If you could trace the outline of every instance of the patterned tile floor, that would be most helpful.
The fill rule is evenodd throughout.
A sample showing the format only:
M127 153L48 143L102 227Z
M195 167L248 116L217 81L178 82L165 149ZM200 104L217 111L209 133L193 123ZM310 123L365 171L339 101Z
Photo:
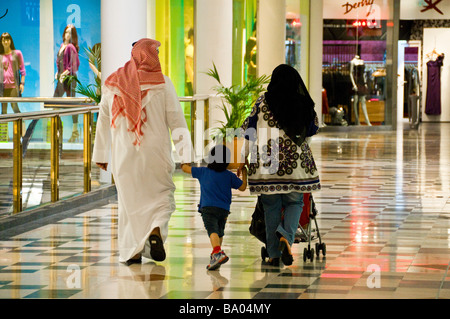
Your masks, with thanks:
M327 249L326 255L303 262L304 243L294 244L294 261L293 266L276 268L261 264L261 243L249 234L248 229L256 198L247 192L234 194L231 214L227 226L223 248L231 259L217 271L208 271L204 268L209 261L210 245L200 217L196 211L199 194L198 182L180 172L175 174L177 209L171 220L168 240L166 244L167 259L159 264L147 259L141 264L128 267L117 262L117 204L114 197L106 204L87 210L82 207L71 216L1 240L0 245L0 298L125 299L267 299L446 299L450 298L450 133L450 124L423 124L418 131L405 129L392 132L321 133L313 140L312 147L321 176L323 189L314 195L318 210L317 222Z

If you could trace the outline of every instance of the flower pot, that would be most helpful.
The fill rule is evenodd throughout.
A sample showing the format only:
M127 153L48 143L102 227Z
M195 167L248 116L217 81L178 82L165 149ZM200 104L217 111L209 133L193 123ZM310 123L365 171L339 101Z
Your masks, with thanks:
M244 143L244 138L242 137L234 137L233 140L225 141L224 141L226 146L227 146L231 153L231 157L230 162L228 169L237 169L242 162L243 164L243 160L241 160L241 150Z

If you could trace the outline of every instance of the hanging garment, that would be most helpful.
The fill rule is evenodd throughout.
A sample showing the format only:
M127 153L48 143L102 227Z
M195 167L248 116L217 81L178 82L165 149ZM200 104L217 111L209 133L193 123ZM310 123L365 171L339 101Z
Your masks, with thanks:
M442 54L437 57L435 61L427 61L427 87L426 100L425 113L428 115L441 115L441 68L443 65L444 54Z
M328 114L329 112L329 106L328 102L327 93L326 89L322 89L322 114Z

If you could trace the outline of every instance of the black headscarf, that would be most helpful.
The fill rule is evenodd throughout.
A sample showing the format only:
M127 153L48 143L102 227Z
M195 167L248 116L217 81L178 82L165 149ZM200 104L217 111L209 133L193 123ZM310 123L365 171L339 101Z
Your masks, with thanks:
M281 64L274 69L271 77L271 81L268 86L265 94L265 98L270 110L278 124L292 140L299 139L304 139L306 132L316 115L314 108L315 104L308 91L297 70L286 64Z

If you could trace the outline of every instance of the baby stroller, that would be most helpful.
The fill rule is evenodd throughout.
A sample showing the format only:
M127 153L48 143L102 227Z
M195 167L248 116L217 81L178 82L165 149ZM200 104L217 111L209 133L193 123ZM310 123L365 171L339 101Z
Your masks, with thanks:
M317 211L312 194L310 193L304 193L304 204L298 227L302 236L296 236L294 243L304 242L308 242L308 248L304 247L303 258L305 263L307 259L314 260L314 254L315 252L318 258L321 250L324 257L326 254L326 244L322 241L316 219ZM262 242L266 245L266 238L264 214L264 210L259 196L257 203L253 214L251 224L249 229L250 233L260 240ZM315 239L313 233L311 219L314 221L319 242L316 242L315 249L311 247L311 240ZM261 249L261 256L263 260L269 257L265 245Z

